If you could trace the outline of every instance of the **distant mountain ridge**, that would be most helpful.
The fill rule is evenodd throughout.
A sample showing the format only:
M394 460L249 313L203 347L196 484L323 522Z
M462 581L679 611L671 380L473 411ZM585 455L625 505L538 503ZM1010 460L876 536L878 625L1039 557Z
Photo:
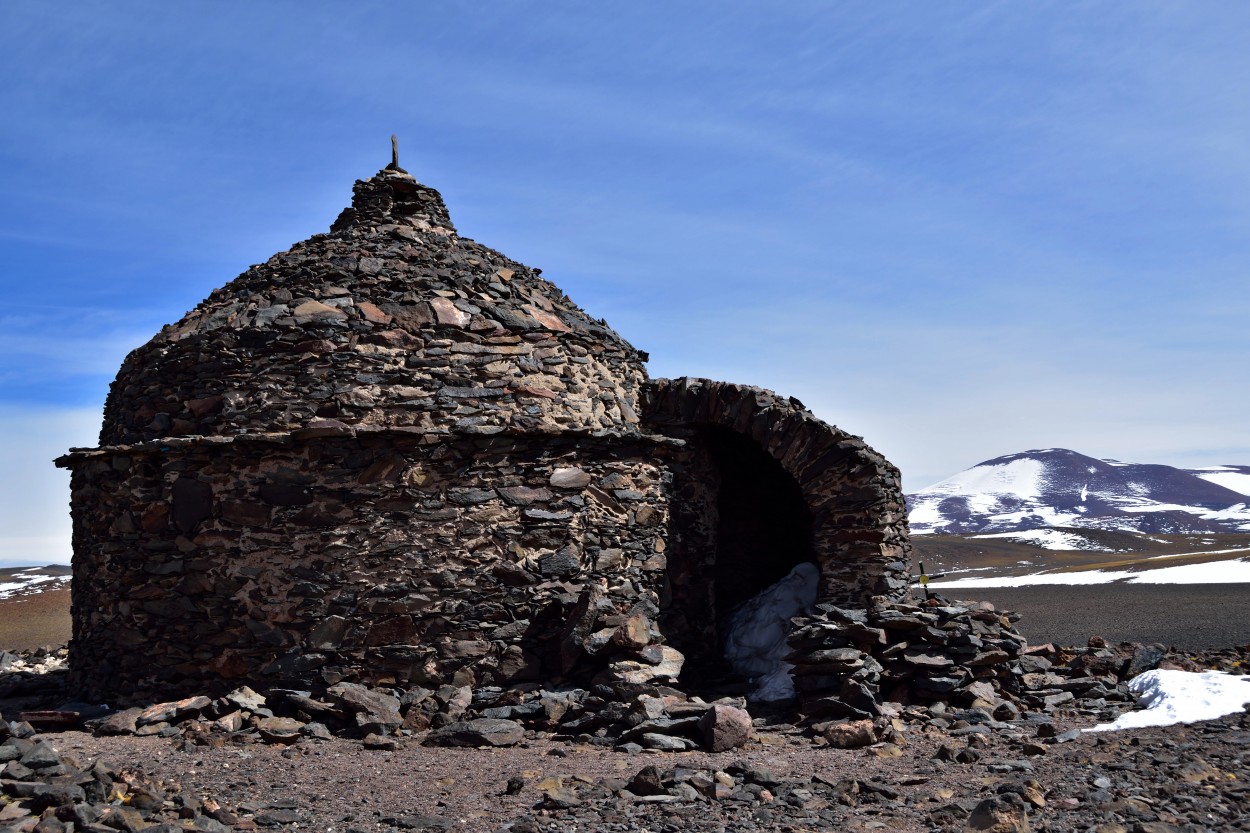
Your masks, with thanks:
M0 568L0 600L25 597L69 586L72 571L70 565L47 565L43 567L30 567Z
M1016 453L988 460L907 497L912 534L988 534L1064 528L1114 530L1139 533L1180 534L1250 532L1250 465L1233 465L1189 469L1097 459L1066 449L1052 448Z

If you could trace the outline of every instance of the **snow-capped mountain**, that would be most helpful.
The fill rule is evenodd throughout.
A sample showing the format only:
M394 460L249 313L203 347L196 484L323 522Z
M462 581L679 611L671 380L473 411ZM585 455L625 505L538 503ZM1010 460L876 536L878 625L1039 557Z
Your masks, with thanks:
M1044 449L1003 456L982 463L907 497L912 534L957 533L1021 533L1046 536L1064 535L1054 528L1094 529L1163 534L1250 532L1250 466L1233 465L1187 470L1164 465L1138 464L1092 458L1067 449Z

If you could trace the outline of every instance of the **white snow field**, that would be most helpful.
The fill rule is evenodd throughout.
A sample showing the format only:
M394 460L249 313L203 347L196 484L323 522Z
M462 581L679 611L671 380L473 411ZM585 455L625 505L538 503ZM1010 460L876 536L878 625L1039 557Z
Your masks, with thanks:
M1049 550L1071 551L1075 550L1113 552L1110 548L1098 545L1081 535L1070 531L1046 528L1021 531L972 535L970 538L981 539L1002 539L1031 544Z
M35 586L51 582L50 586L37 588L41 591L68 585L69 577L42 574L38 572L39 568L29 568L25 570L13 571L12 575L13 581L0 582L0 599L9 598L16 594L31 592Z
M1137 571L1121 570L1094 570L1063 572L1042 572L1018 576L972 577L930 582L929 587L936 589L988 588L1003 588L1048 585L1092 585L1120 582L1140 584L1215 584L1250 583L1250 560L1242 558ZM1250 549L1230 551L1250 554Z
M1230 466L1212 466L1188 471L1203 479L1244 495L1250 496L1250 473Z
M791 671L793 667L782 659L788 651L786 637L790 618L812 610L817 598L820 569L813 563L800 563L780 580L745 602L729 615L724 643L724 656L736 673L751 679L754 686L751 699L759 701L783 701L795 697L795 692Z
M1196 722L1213 719L1241 711L1250 700L1250 676L1237 676L1218 671L1194 672L1156 669L1144 672L1131 680L1127 685L1144 709L1124 713L1113 722L1098 725L1084 730L1090 732L1118 730Z

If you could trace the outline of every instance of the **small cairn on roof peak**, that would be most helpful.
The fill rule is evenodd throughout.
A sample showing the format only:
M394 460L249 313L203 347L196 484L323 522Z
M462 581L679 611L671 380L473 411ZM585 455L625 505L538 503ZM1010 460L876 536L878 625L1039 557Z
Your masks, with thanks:
M388 225L407 226L422 231L428 231L452 236L457 233L439 191L422 184L399 165L397 137L391 136L392 147L391 162L371 178L357 181L354 186L352 206L344 210L331 226L331 233L350 232L354 230L366 231Z

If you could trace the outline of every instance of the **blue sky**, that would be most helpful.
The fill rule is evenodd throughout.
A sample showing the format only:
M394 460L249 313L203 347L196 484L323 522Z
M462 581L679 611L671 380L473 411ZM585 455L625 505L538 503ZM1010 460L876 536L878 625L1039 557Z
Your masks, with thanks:
M1063 446L1096 456L1181 465L1248 463L1250 203L1250 7L1239 3L719 3L447 2L437 4L266 2L5 2L0 9L0 242L4 301L0 308L0 560L68 560L68 481L47 462L70 445L93 445L107 385L124 355L245 268L326 228L350 197L350 184L388 162L390 133L399 134L403 166L444 195L460 232L534 266L650 355L653 376L703 375L772 388L800 398L820 416L866 439L901 467L912 491L984 459L1030 448Z

